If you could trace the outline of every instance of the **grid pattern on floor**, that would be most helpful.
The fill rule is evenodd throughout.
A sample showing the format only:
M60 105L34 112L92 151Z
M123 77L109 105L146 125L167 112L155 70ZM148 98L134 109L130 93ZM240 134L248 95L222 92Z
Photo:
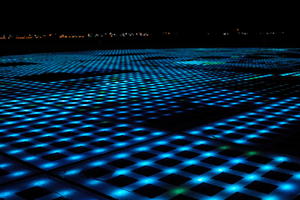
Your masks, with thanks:
M15 181L19 179L23 178L35 173L35 171L17 162L12 159L6 158L8 157L2 156L0 154L0 185L2 184L6 184L6 183Z
M84 191L77 187L72 186L64 182L59 181L45 176L37 176L32 178L21 181L15 184L8 185L1 188L0 195L0 199L15 200L57 200L83 200L81 199L90 200L107 200L107 198Z
M91 157L113 151L157 137L161 136L165 133L161 131L153 131L141 127L137 127L127 124L116 124L98 117L90 117L79 114L70 114L34 120L27 123L19 123L17 122L12 125L2 127L0 139L2 141L0 149L7 154L15 157L31 164L41 169L48 170Z
M65 169L60 172L61 176L72 180L84 185L87 185L97 191L103 191L118 199L182 199L186 198L197 199L237 199L236 196L251 198L272 199L287 199L294 195L299 184L300 178L300 162L291 158L283 156L270 155L265 153L253 151L242 151L231 146L203 140L195 140L192 136L174 135L165 138L155 142L149 143L108 156L104 159L100 158Z
M134 199L181 200L261 199L265 200L294 199L300 198L300 149L298 132L300 119L300 49L271 48L265 49L252 48L234 49L196 48L192 49L125 49L33 54L0 57L0 200L25 199L50 200L69 199L111 199L130 200Z

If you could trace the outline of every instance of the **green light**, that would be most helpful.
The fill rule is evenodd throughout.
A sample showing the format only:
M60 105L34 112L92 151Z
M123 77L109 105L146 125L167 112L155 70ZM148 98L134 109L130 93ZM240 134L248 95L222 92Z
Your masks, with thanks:
M210 65L218 65L225 64L225 62L211 61L207 61L207 63L205 64Z
M224 150L230 149L230 146L225 146L227 145L219 147L219 149Z
M255 151L250 151L246 153L247 156L251 156L256 155L259 153Z
M187 190L186 188L175 188L177 189L173 189L171 192L172 195L177 195L182 194L188 191Z

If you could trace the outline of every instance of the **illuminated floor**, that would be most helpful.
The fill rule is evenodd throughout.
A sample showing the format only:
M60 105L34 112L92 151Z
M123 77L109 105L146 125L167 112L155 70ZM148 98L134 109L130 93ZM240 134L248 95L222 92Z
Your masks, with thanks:
M0 200L103 200L111 199L130 200L166 200L223 200L277 200L300 199L300 49L140 49L89 51L81 52L36 54L0 57Z

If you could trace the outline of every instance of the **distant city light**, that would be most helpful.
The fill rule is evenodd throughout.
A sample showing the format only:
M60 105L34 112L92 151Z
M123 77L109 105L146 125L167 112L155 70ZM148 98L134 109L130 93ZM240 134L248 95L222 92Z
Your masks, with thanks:
M88 33L84 34L78 33L62 33L36 34L31 34L27 33L21 34L4 34L0 35L0 40L25 40L46 39L81 39L102 38L147 38L151 36L151 33L147 32L105 32L101 33Z
M150 32L100 32L96 33L41 33L16 33L12 34L10 33L6 33L0 34L0 40L32 40L53 39L98 39L96 38L105 39L119 39L140 38L144 38L144 39L153 37L154 34ZM210 37L219 36L225 37L232 36L241 36L241 37L250 35L263 36L267 37L272 36L282 36L286 34L285 32L272 31L262 32L251 32L243 31L238 28L232 31L221 32L215 31L207 32L203 32L206 36ZM177 36L176 32L161 32L160 34L165 38Z

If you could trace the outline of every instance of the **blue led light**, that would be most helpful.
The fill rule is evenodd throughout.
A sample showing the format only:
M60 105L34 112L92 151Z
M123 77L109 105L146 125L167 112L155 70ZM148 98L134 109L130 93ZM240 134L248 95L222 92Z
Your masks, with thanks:
M266 196L262 199L269 200L278 200L281 199L276 196Z
M79 173L80 170L78 169L72 169L74 170L70 170L66 172L65 171L65 175L69 176L67 175L73 175Z
M238 185L232 185L226 188L229 192L232 192L241 191L241 187Z
M263 170L268 171L273 169L274 167L271 165L264 165L260 168Z
M259 179L259 176L255 174L249 174L251 175L246 175L245 178L246 180L253 181Z
M288 158L286 158L288 157L278 156L273 159L278 162L283 162L288 160Z
M0 141L1 157L0 172L4 174L1 178L0 183L3 187L0 196L9 200L19 198L16 194L33 186L43 187L52 192L44 199L61 197L76 200L87 199L99 199L95 191L117 199L150 199L148 192L152 189L158 195L150 198L158 200L181 198L169 193L179 184L186 192L181 194L196 199L219 200L229 198L237 193L265 200L293 199L300 192L299 157L292 147L297 147L295 131L298 127L300 103L298 82L299 76L299 49L277 49L237 48L229 49L199 48L193 49L114 49L80 52L73 52L4 56L0 60ZM196 192L195 186L220 188L219 193L206 195L209 190ZM53 173L61 179L45 178L39 173L40 169L44 174ZM256 188L257 184L272 184L274 189L270 192L263 187ZM38 63L27 65L10 66L4 63L25 63ZM46 73L62 75L57 81ZM70 74L71 79L59 73ZM92 198L85 189L97 197ZM69 186L72 181L77 187ZM287 143L290 148L283 148ZM230 184L226 181L237 181Z
M37 180L33 182L32 181L32 186L41 186L45 185L50 181L46 179L39 179L41 180Z
M174 168L170 168L165 170L164 169L164 173L171 174L177 172L175 171L179 171L178 170Z
M59 193L59 194L63 196L68 196L74 193L72 190L61 190L57 192Z
M284 190L285 191L290 191L295 189L295 186L292 184L285 183L285 184L280 185L280 189Z
M122 197L127 195L130 193L128 191L120 189L116 190L115 190L112 195L113 196Z
M143 178L145 179L141 179L140 182L142 184L151 184L155 183L155 179L151 178Z
M14 193L14 191L12 190L10 191L5 191L0 193L0 197L2 198L6 198L13 195Z
M207 177L201 176L202 177L197 177L192 180L197 183L205 182L207 179Z

